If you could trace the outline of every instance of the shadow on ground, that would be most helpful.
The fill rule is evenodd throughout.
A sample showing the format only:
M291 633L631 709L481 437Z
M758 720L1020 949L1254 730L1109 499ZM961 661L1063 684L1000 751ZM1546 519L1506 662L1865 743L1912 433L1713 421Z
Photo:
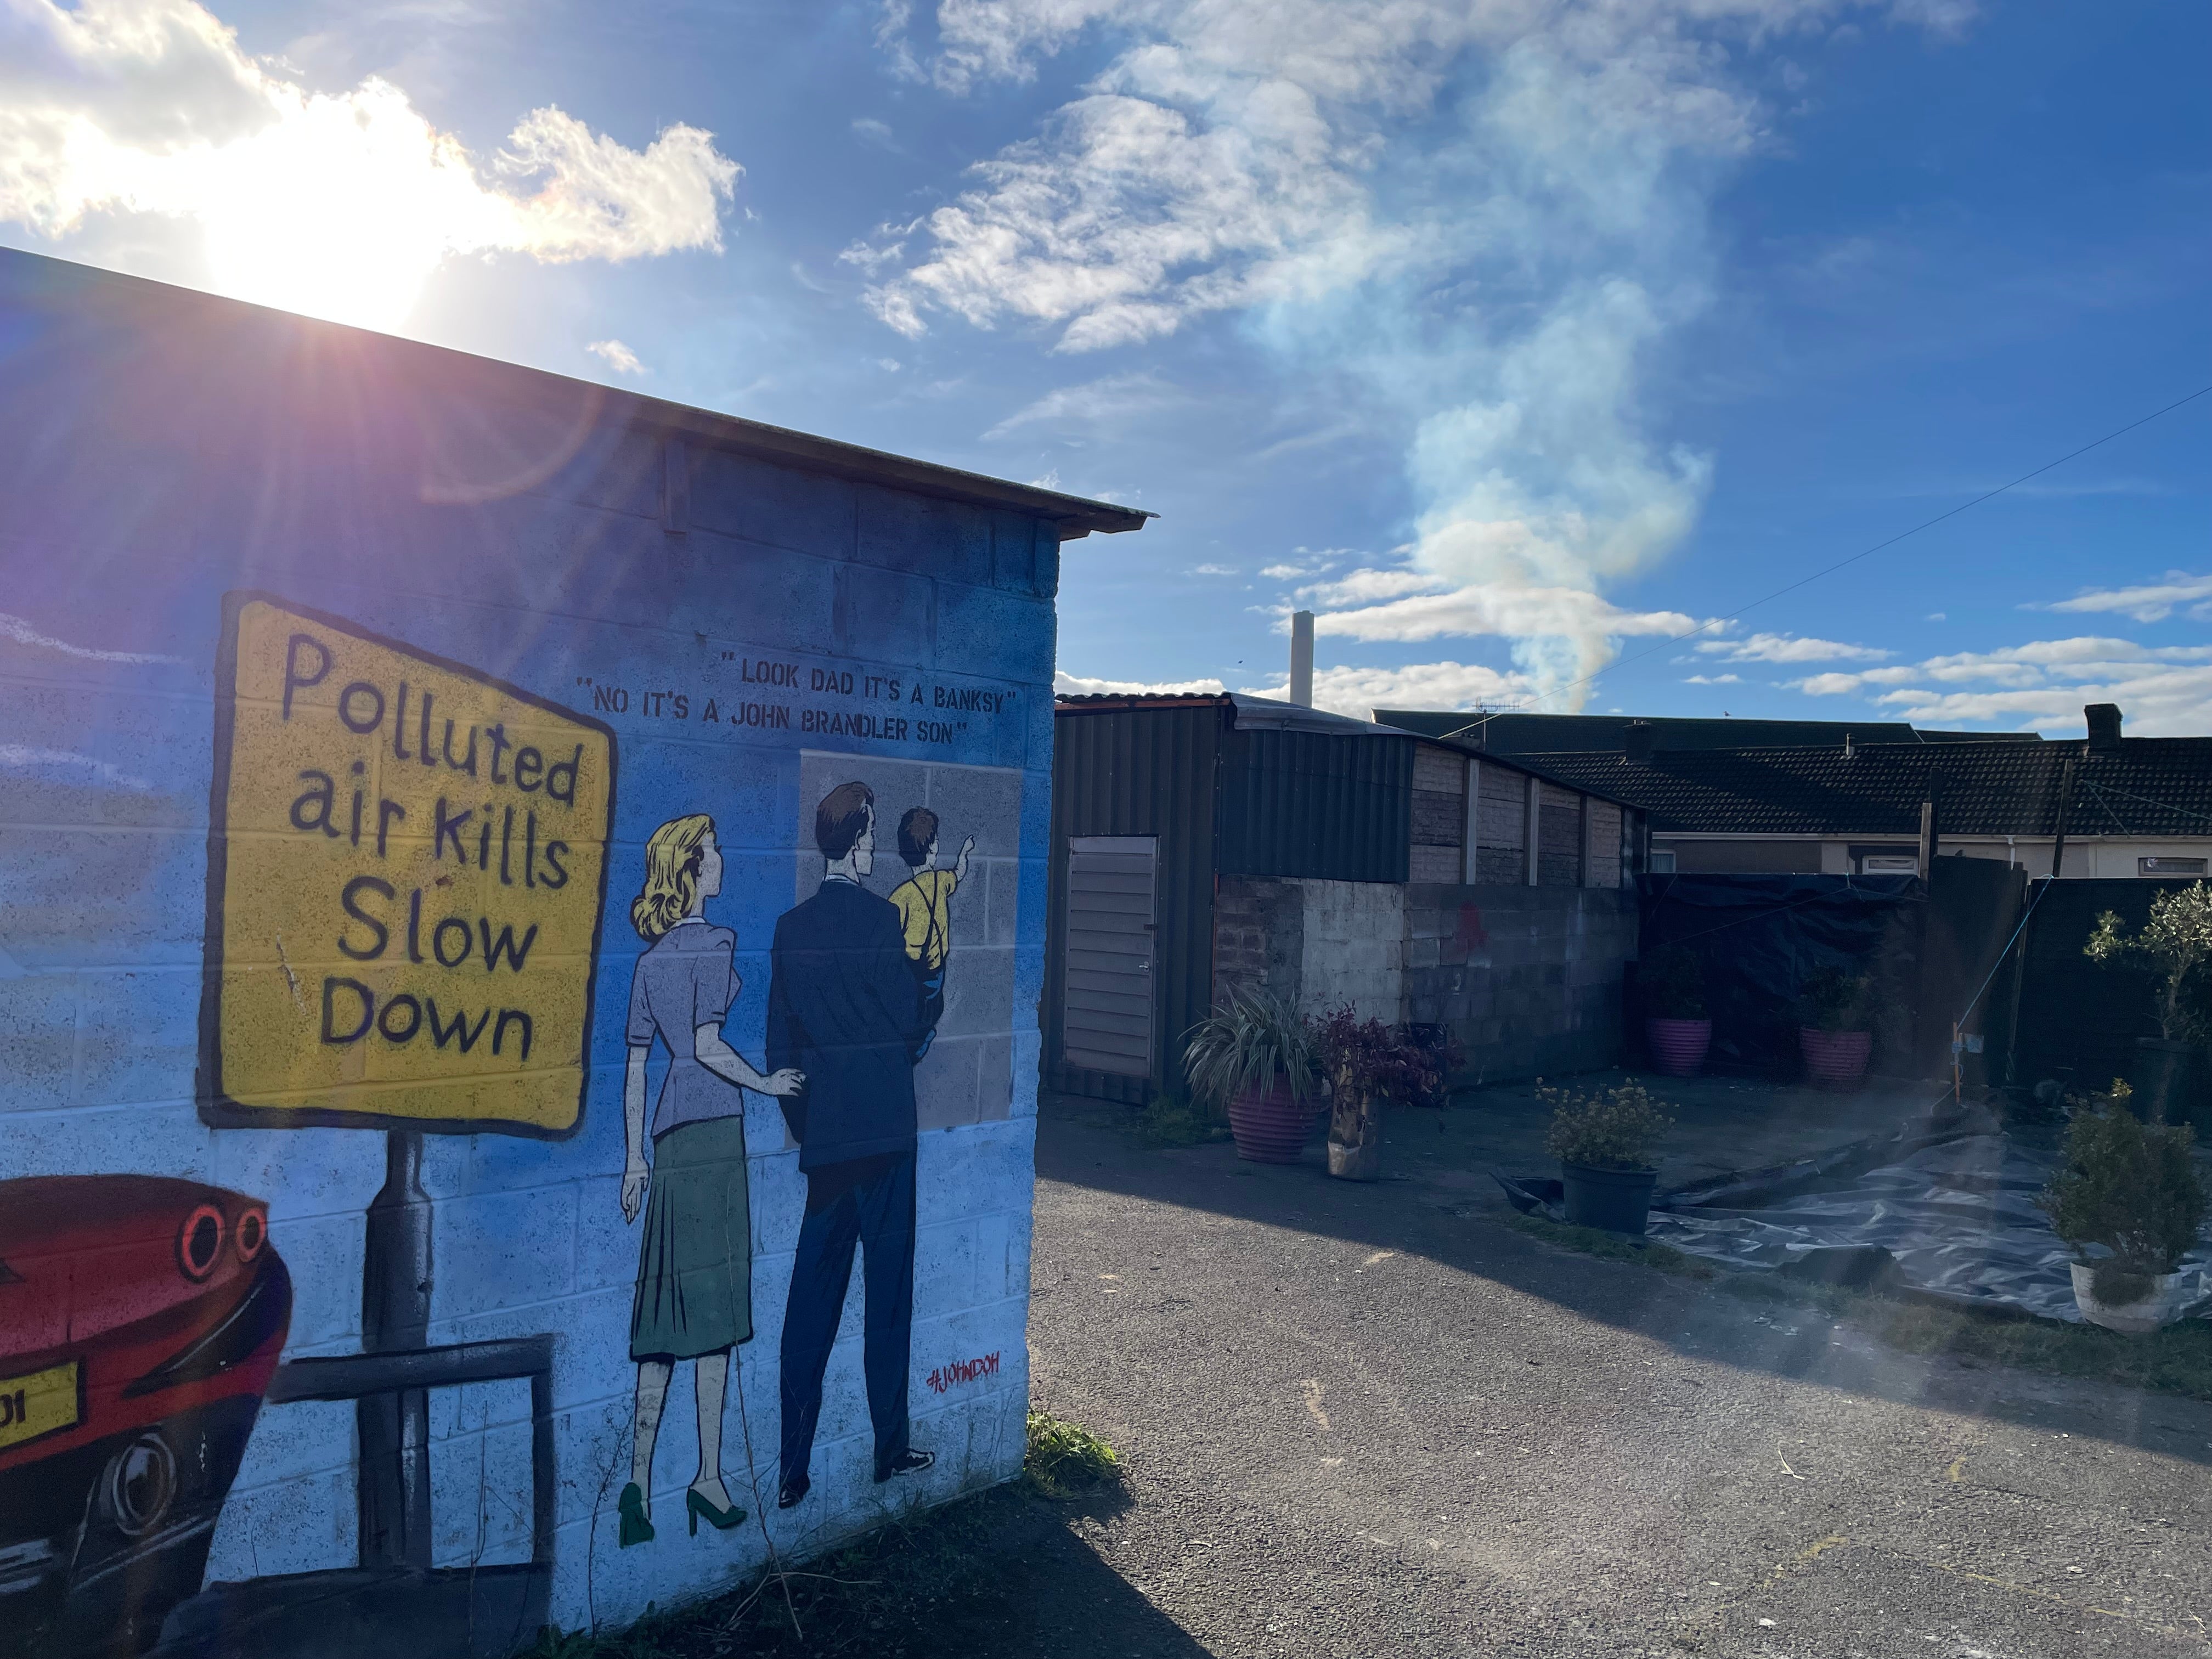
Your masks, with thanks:
M1636 1334L1698 1359L1903 1404L2008 1422L2050 1434L2086 1437L2212 1465L2206 1406L2127 1388L1832 1340L1838 1321L1815 1306L1746 1300L1729 1269L1710 1283L1668 1278L1642 1267L1567 1254L1516 1231L1490 1170L1542 1171L1541 1115L1529 1085L1460 1097L1448 1111L1393 1111L1386 1122L1383 1181L1368 1185L1328 1179L1317 1144L1295 1166L1243 1163L1225 1143L1164 1151L1140 1144L1128 1131L1128 1109L1073 1097L1046 1096L1041 1109L1036 1160L1040 1178L1415 1255L1552 1304L1571 1315ZM1664 1183L1790 1158L1887 1127L1934 1098L1933 1086L1918 1084L1855 1097L1702 1079L1686 1089L1662 1079L1684 1120L1661 1178Z

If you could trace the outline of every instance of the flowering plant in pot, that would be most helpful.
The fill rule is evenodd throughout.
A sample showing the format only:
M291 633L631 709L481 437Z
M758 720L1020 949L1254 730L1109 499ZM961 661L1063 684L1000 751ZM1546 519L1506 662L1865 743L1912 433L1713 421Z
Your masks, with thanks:
M1655 1069L1668 1076L1694 1077L1703 1066L1711 1042L1711 1024L1705 996L1702 963L1694 952L1680 944L1662 947L1638 965L1638 981L1644 1008L1646 1043Z
M1825 1087L1855 1089L1865 1078L1871 1052L1875 1000L1872 977L1851 975L1832 963L1814 968L1805 981L1796 1006L1800 1039L1808 1080Z
M2161 970L2155 994L2160 1037L2138 1039L2135 1073L2139 1110L2154 1121L2185 1119L2202 1108L2206 1091L2205 1042L2212 1035L2212 1010L2206 994L2207 969L2212 967L2212 885L2201 882L2161 893L2153 902L2147 922L2140 932L2130 937L2116 912L2101 913L2083 951L2101 966L2142 957Z
M2110 1092L2071 1121L2064 1146L2065 1162L2039 1199L2056 1234L2075 1251L2071 1268L2077 1307L2089 1322L2130 1334L2145 1334L2179 1318L2201 1291L2201 1276L2180 1272L2181 1261L2196 1242L2208 1211L2208 1194L2191 1158L2192 1133L2188 1126L2142 1122L2129 1108L2130 1085L2116 1079Z
M1306 1023L1283 1000L1252 988L1234 988L1210 1017L1191 1030L1185 1048L1185 1077L1193 1097L1225 1109L1238 1156L1249 1161L1297 1163L1314 1118L1317 1084L1313 1040Z
M1348 1003L1311 1023L1315 1050L1333 1091L1328 1151L1329 1174L1344 1179L1378 1179L1382 1105L1387 1101L1407 1104L1442 1103L1443 1056L1439 1049L1415 1043L1410 1032L1373 1018L1362 1021Z
M1631 1082L1586 1094L1564 1088L1546 1086L1540 1078L1535 1093L1553 1109L1546 1136L1546 1150L1561 1161L1566 1218L1571 1224L1640 1236L1644 1231L1656 1172L1656 1148L1674 1121L1638 1083Z

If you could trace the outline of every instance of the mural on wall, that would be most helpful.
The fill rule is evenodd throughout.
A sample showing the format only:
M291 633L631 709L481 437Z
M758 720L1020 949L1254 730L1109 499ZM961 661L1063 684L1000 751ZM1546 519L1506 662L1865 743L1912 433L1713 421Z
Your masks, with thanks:
M471 670L263 594L228 597L218 683L202 1022L202 1113L213 1125L417 1127L558 1136L574 1131L583 1108L592 981L614 794L614 741L609 727Z
M27 1656L140 1651L155 1639L170 1607L198 1590L216 1517L238 1469L289 1328L293 1293L286 1267L269 1241L265 1206L251 1198L179 1179L118 1175L41 1176L0 1182L0 1651Z
M653 1452L672 1372L679 1359L693 1361L700 1462L684 1498L690 1532L702 1519L725 1531L744 1519L723 1482L720 1448L732 1349L751 1339L751 1225L742 1088L789 1100L805 1086L805 1074L787 1065L764 1077L725 1041L722 1026L743 987L733 964L736 933L706 921L705 904L721 892L725 865L710 816L696 813L661 824L646 846L643 888L630 907L634 927L649 948L635 967L626 1033L628 1053L623 1094L626 1160L619 1201L627 1221L645 1220L629 1341L638 1371L629 1480L618 1497L620 1547L650 1543L656 1534L650 1514ZM651 1121L652 1161L646 1160L647 1066L657 1038L671 1060Z
M618 1552L656 1540L654 1461L671 1395L690 1386L698 1455L680 1506L688 1533L728 1534L749 1517L732 1491L752 1470L725 1454L732 1374L766 1297L781 1421L765 1423L776 1504L804 1528L843 1524L848 1485L814 1493L826 1395L865 1395L876 1484L975 1454L915 1430L911 1406L998 1379L999 1351L915 1372L918 1233L961 1218L917 1214L917 1138L1008 1114L1024 773L1018 768L843 750L733 749L679 787L665 761L618 825L617 736L601 721L341 617L264 592L224 596L217 665L195 1084L181 1111L215 1131L376 1132L385 1185L343 1219L362 1248L358 1351L281 1358L293 1314L293 1284L259 1200L205 1184L140 1175L63 1175L0 1182L0 1653L49 1659L292 1652L507 1651L550 1617L559 1539L554 1373L574 1340L560 1328L488 1340L432 1340L438 1269L465 1285L475 1263L431 1258L436 1212L460 1194L425 1189L425 1134L566 1142L586 1127L605 889L623 890L641 954L607 963L600 1018L602 1112L619 1078L622 1172L580 1223L632 1242L627 1375L569 1387L629 1396L611 1516ZM209 1577L210 1548L264 1407L344 1402L358 1565ZM506 1382L530 1387L527 1559L450 1567L435 1555L433 1391ZM745 1091L776 1103L788 1142L747 1146ZM838 1351L856 1253L863 1277L857 1377ZM798 805L796 823L759 822L763 787ZM895 728L840 729L807 715L809 732L877 743ZM599 1140L530 1148L556 1170ZM889 701L922 702L922 684L878 676ZM765 1209L756 1194L767 1159L787 1202ZM915 721L940 750L966 727ZM605 1164L532 1180L605 1181ZM749 998L739 963L766 966Z

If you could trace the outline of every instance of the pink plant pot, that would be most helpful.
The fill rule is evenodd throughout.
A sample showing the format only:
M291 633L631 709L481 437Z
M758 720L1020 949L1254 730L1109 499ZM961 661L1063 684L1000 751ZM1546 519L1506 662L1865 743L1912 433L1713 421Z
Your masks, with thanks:
M1314 1125L1313 1108L1292 1103L1287 1080L1279 1075L1267 1091L1247 1090L1231 1098L1227 1111L1237 1155L1245 1160L1277 1164L1297 1164Z
M1864 1080L1870 1058L1872 1035L1869 1031L1826 1031L1814 1028L1800 1028L1801 1048L1808 1081L1821 1087L1839 1090L1856 1089Z
M1704 1065L1711 1043L1711 1024L1710 1018L1686 1019L1654 1017L1645 1020L1647 1044L1655 1069L1664 1075L1686 1078L1697 1075Z

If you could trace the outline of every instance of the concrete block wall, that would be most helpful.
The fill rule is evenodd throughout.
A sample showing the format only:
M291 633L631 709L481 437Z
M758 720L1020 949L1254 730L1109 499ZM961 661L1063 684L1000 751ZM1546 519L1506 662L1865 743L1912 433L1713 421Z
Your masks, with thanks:
M290 1308L230 1394L252 1425L228 1489L198 1493L206 1553L151 1602L54 1583L75 1624L30 1629L32 1596L0 1599L0 1641L61 1659L137 1643L362 1561L360 1454L351 1400L260 1404L276 1364L362 1354L366 1211L387 1172L380 1129L227 1119L209 1099L209 987L211 866L230 842L216 825L228 596L254 590L374 638L428 675L479 676L611 734L597 939L544 967L589 986L588 1023L538 1016L537 1066L568 1068L570 1116L527 1137L492 1129L422 1135L421 1182L429 1204L428 1345L549 1339L553 1530L533 1538L532 1389L514 1377L428 1391L431 1530L418 1564L475 1570L543 1559L534 1611L568 1628L726 1589L763 1560L761 1524L687 1538L683 1497L697 1459L692 1365L677 1363L651 1475L655 1541L620 1548L616 1501L629 1476L637 1378L629 1339L642 1230L623 1208L625 1021L642 943L628 921L655 828L690 812L712 815L726 868L705 920L734 932L740 991L722 1029L732 1048L762 1066L775 921L822 878L811 817L826 784L872 780L880 806L875 890L898 878L896 814L927 803L943 817L946 862L969 833L979 845L955 915L942 1040L921 1063L910 1391L913 1443L937 1454L928 1473L876 1486L860 1364L861 1275L856 1270L831 1361L806 1502L776 1509L780 1335L806 1188L776 1103L744 1094L753 1338L735 1349L720 1474L791 1559L908 1510L1012 1476L1023 1456L1038 997L1042 988L1058 541L1051 523L763 461L616 420L597 391L293 319L0 253L0 317L13 354L0 395L0 1259L66 1314L69 1260L37 1281L13 1222L46 1203L103 1249L132 1228L162 1230L146 1291L208 1312L235 1274L219 1262L201 1291L176 1273L192 1204L214 1203L242 1259L244 1207L266 1206L268 1251L289 1270ZM33 1290L0 1304L0 1374L47 1377L38 1438L0 1433L0 1479L51 1498L53 1561L67 1567L101 1460L140 1431L188 1437L203 1395L123 1396L112 1344L64 1342L21 1314ZM333 883L304 884L279 943L305 976L297 1021L264 1040L318 1056L313 990L349 921ZM427 1591L383 1619L369 1652L458 1653L474 1638ZM317 744L254 763L345 775L349 738L321 708Z
M1636 954L1639 921L1634 895L1623 890L1516 884L1412 885L1405 889L1404 1019L1446 1025L1462 1049L1462 1082L1493 1082L1601 1068L1617 1063L1621 1044L1621 985L1626 965Z
M1417 883L1404 885L1224 877L1216 903L1214 969L1217 996L1232 984L1256 984L1311 1015L1351 1003L1363 1018L1444 1024L1462 1048L1459 1083L1494 1082L1602 1068L1618 1062L1621 1044L1621 983L1638 948L1638 918L1634 893L1619 889Z

